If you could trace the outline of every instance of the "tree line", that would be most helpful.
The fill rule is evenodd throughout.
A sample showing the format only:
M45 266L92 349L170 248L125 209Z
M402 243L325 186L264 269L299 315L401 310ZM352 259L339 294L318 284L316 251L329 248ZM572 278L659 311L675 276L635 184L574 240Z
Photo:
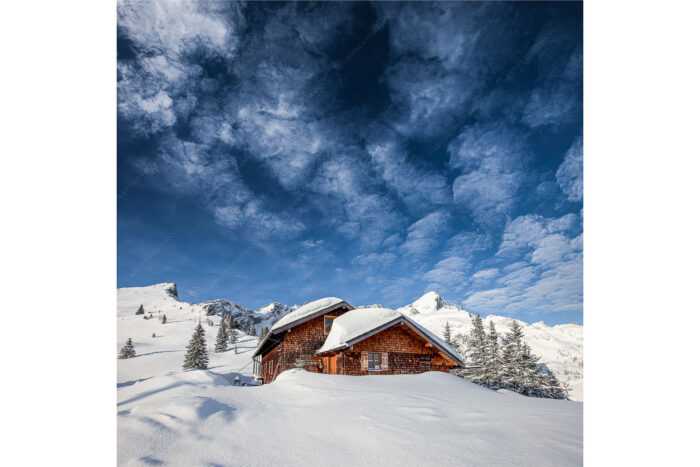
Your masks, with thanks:
M488 333L486 332L482 318L477 314L472 317L472 328L469 335L460 334L454 337L448 321L445 325L443 336L444 340L453 347L461 350L467 364L466 368L453 370L454 374L491 389L509 389L527 396L560 399L566 399L568 391L552 373L538 364L540 357L533 354L529 345L525 342L522 328L516 320L512 321L506 334L502 337L497 333L493 320L489 321Z

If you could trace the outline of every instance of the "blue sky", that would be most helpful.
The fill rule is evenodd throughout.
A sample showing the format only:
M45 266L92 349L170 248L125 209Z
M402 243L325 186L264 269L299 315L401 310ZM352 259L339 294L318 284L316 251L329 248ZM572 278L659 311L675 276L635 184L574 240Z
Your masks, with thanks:
M583 283L582 214L582 3L553 3L333 3L135 2L118 4L118 286L136 286L175 281L185 301L227 298L253 309L271 301L296 304L332 294L355 304L407 305L429 289L475 313L504 315L553 324L582 320Z

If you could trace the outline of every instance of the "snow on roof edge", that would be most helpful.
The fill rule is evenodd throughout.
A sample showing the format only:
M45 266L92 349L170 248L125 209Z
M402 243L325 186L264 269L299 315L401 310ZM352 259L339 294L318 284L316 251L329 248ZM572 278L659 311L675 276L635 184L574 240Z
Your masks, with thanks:
M346 301L337 297L326 297L308 303L289 313L276 322L270 330L271 333L275 333L281 329L291 324L304 320L309 319L315 315L344 303L352 308Z

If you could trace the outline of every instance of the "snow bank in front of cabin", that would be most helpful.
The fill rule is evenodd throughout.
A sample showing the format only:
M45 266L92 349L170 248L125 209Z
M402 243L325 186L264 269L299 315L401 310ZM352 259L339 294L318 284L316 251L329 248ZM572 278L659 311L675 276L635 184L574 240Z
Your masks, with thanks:
M402 314L392 309L391 308L366 308L351 310L334 319L331 330L324 344L316 353L321 353L341 347L349 341L403 316Z
M327 297L304 304L294 311L284 316L278 321L275 324L271 329L271 332L283 327L288 324L319 312L325 309L342 303L345 300L335 297Z
M582 465L582 403L530 398L511 393L497 393L451 375L433 372L416 375L371 376L360 377L316 374L300 370L283 372L274 383L260 387L238 387L229 385L212 371L191 370L176 372L123 387L118 392L118 465L226 465L347 466L468 465L477 466L510 465L573 466Z

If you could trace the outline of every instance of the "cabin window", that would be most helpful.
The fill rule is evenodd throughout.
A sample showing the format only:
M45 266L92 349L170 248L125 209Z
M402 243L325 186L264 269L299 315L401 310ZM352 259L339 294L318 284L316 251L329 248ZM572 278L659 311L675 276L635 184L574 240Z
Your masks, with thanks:
M337 317L333 316L324 316L324 331L326 335L329 334L331 329L333 320Z
M368 370L373 371L380 371L381 369L380 363L381 359L381 354L379 353L368 353Z

